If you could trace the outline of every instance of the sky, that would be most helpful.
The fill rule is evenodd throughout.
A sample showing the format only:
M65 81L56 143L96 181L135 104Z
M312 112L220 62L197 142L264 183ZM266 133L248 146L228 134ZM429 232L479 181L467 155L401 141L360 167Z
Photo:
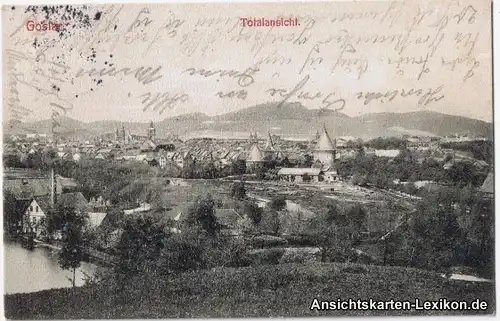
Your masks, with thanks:
M492 87L490 5L488 1L447 1L419 2L355 2L256 4L199 4L107 5L32 7L21 6L3 7L4 93L4 118L26 121L42 119L61 114L83 121L117 120L146 122L194 112L216 115L267 102L299 102L308 108L328 108L354 116L376 112L404 112L428 110L492 122ZM298 19L300 26L276 27L244 27L240 18L265 20ZM44 25L63 25L60 30L35 31Z

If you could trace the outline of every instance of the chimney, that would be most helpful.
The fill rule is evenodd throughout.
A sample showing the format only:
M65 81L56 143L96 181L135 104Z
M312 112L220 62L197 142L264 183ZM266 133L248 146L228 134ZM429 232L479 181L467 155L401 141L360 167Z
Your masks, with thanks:
M54 207L55 203L55 183L54 170L52 166L51 171L51 175L50 173L51 181L51 206Z

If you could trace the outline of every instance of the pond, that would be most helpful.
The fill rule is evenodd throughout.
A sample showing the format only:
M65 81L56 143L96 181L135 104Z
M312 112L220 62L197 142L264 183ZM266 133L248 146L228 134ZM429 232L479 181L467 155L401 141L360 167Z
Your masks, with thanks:
M4 277L4 293L7 294L33 292L55 288L71 287L72 270L64 270L59 267L57 257L57 252L50 249L38 247L31 251L24 248L19 243L9 242L4 242L4 268L5 272ZM96 270L97 266L90 263L82 262L80 267L76 272L76 285L80 286L84 284L86 275L91 276Z

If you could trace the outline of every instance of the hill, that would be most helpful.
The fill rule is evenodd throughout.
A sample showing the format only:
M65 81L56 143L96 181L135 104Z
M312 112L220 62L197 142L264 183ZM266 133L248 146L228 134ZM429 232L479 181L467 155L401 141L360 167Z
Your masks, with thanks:
M492 284L447 280L433 272L407 268L331 263L313 263L295 264L267 265L239 268L220 268L189 272L173 277L142 278L133 281L120 292L119 298L103 285L94 285L73 289L57 289L25 294L5 295L5 314L7 319L101 319L203 317L287 317L371 315L428 315L465 314L465 311L424 311L420 310L402 311L347 310L343 311L334 310L320 311L310 309L314 298L321 300L353 299L396 300L438 300L442 298L471 302L477 298L488 302L489 309L485 311L466 311L470 314L490 314L494 312L494 288Z
M477 120L459 116L449 115L431 111L418 111L420 112L398 113L377 113L369 114L358 117L360 123L373 123L380 127L389 129L392 127L399 127L407 130L411 130L427 132L437 136L444 136L456 133L472 133L492 138L492 124Z
M169 134L175 134L183 136L197 132L203 135L214 133L222 137L229 137L234 136L235 132L242 133L257 132L262 137L266 135L268 131L290 138L310 139L324 124L332 136L351 136L366 139L377 137L401 137L405 135L440 136L469 133L485 136L491 139L493 135L493 125L486 122L459 116L448 115L429 111L422 111L406 113L372 113L354 117L350 117L342 113L316 109L308 109L299 103L289 103L279 106L275 103L266 103L211 117L202 113L194 113L171 117L156 123L158 137L165 137ZM123 126L129 131L135 134L144 134L150 123L107 121L86 123L70 119L64 118L58 131L69 138L78 134L94 136L112 132ZM9 133L20 128L26 131L50 132L50 119L36 122L6 127L5 132Z

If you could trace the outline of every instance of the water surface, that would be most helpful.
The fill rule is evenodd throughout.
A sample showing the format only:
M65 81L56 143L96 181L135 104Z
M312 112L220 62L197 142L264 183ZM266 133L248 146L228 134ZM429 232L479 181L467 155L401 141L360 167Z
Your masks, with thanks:
M73 283L67 278L72 278L72 270L64 270L59 267L57 260L57 252L46 248L36 248L32 251L25 249L18 243L8 242L4 242L4 293L8 294L17 293L35 292L48 289L56 288L71 287ZM80 267L76 272L76 286L84 285L85 275L92 275L97 267L93 264L82 262Z

